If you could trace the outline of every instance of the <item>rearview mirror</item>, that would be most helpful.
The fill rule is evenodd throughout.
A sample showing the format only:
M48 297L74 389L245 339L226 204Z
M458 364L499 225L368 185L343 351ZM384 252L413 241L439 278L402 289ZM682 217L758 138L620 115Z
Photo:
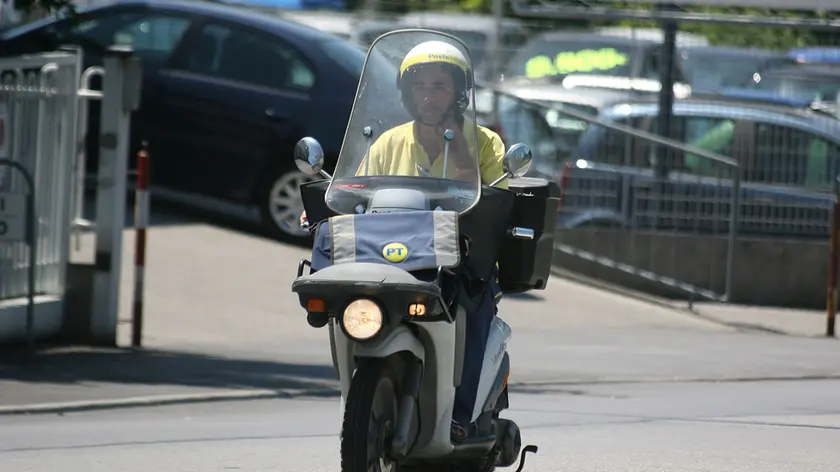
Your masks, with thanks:
M323 173L324 157L323 149L320 144L316 139L309 137L304 137L295 145L294 154L295 163L301 172L308 175L313 175Z
M504 157L503 162L503 168L506 174L510 177L521 177L529 171L532 161L532 153L530 149L527 145L520 143L516 143L509 148Z
M509 148L503 159L503 166L504 174L490 184L491 187L496 185L503 180L507 178L521 177L527 173L530 169L532 158L532 154L530 149L527 145L520 143L516 143Z

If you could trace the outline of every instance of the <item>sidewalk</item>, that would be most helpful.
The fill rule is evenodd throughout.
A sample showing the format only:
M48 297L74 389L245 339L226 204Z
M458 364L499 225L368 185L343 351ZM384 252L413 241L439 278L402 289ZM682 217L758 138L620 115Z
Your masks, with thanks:
M27 361L20 350L0 353L0 414L34 412L80 410L121 405L144 405L243 398L261 398L292 397L300 395L330 395L336 392L332 366L296 364L152 349L135 351L128 349L56 348L39 352L31 361Z
M29 413L164 403L337 394L326 329L312 329L290 288L299 258L309 255L305 250L205 224L194 223L156 226L149 229L143 350L76 348L56 349L40 353L31 365L14 353L0 351L0 414ZM714 380L765 377L840 376L837 360L840 344L807 338L822 336L825 321L822 315L696 303L697 313L689 312L685 306L561 272L546 290L520 296L508 296L503 303L504 317L515 331L511 348L517 384L627 380L634 381L687 378ZM125 235L119 346L129 346L133 236L129 230ZM780 342L772 332L784 332L793 335Z
M821 338L825 337L827 320L825 311L763 307L707 302L696 302L690 307L688 302L668 299L637 291L554 267L552 273L557 276L593 287L605 290L671 309L709 321L740 330L757 331L791 336ZM840 336L840 326L836 335Z
M25 361L22 350L0 347L0 413L89 409L124 404L153 404L220 399L335 394L337 385L330 360L329 345L325 342L326 330L316 330L308 326L303 312L289 290L298 260L306 251L236 231L191 221L167 221L148 230L147 270L144 306L145 318L142 351L130 350L134 231L124 232L118 342L119 350L80 347L51 349L40 352L30 364ZM82 251L74 255L74 260L93 259L89 234L83 238Z
M722 323L733 327L745 329L760 330L783 335L821 338L826 336L826 330L827 322L826 313L814 310L806 310L707 303L695 303L690 311L700 317ZM684 305L683 309L688 310Z

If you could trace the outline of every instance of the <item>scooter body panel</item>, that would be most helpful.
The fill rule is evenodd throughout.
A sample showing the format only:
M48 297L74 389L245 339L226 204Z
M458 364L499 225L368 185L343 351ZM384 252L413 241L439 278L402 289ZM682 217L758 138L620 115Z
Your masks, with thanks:
M487 402L489 395L494 394L494 388L500 372L506 352L507 345L511 337L511 327L500 318L497 315L492 322L486 347L480 377L476 398L476 402L473 412L471 421L475 422L484 411L484 407ZM507 375L506 371L503 375Z

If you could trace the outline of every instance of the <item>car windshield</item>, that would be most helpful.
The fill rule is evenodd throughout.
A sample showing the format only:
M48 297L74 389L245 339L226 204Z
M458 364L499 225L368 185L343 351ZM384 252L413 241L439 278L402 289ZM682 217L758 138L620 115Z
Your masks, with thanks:
M0 40L8 40L29 32L44 26L54 23L56 20L52 18L45 18L34 21L35 22L10 24L0 28Z
M778 75L762 74L758 81L753 82L751 88L761 90L773 92L784 98L812 101L834 101L840 98L840 74L838 78L828 77L788 76Z
M687 49L680 52L680 56L682 67L689 81L689 85L696 90L716 90L727 87L742 87L752 81L754 74L763 70L769 66L781 62L783 58L775 58L757 54L749 54L749 50L741 54L721 54L714 50L699 50Z
M400 26L396 25L388 25L390 26L372 27L363 28L359 36L361 42L366 45L369 46L380 36L388 32L393 31L400 29Z
M470 56L462 42L440 33L415 30L403 30L386 34L374 41L368 52L368 59L362 71L353 109L327 196L328 207L339 213L353 213L363 209L375 211L375 203L391 193L381 191L403 190L406 195L421 195L430 210L438 207L450 211L463 212L472 208L480 196L478 136L472 88L463 86L467 83L466 70L471 70ZM389 64L389 68L376 66L381 62ZM405 66L400 76L397 71Z
M506 68L506 76L522 76L533 79L551 76L560 76L575 73L593 74L615 76L631 76L634 47L624 42L599 41L595 43L582 41L555 40L548 38L532 41L514 55Z
M323 49L326 55L335 61L343 70L347 71L350 75L358 80L362 73L367 58L369 62L368 67L375 71L382 76L396 76L398 68L378 55L368 58L362 46L358 44L341 40L328 40L323 42Z
M325 54L338 64L340 67L355 77L360 77L366 56L361 47L342 40L327 40L322 42L322 48Z

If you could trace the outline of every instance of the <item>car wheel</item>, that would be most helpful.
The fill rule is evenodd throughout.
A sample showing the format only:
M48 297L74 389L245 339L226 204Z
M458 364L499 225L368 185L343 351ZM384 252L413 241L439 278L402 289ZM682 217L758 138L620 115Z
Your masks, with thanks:
M297 170L291 170L287 169L273 173L273 178L266 179L261 192L259 205L264 226L271 235L281 241L301 245L308 245L311 240L309 231L301 229L299 225L299 219L303 206L299 189L300 185L311 181L318 180L318 177L305 174Z

